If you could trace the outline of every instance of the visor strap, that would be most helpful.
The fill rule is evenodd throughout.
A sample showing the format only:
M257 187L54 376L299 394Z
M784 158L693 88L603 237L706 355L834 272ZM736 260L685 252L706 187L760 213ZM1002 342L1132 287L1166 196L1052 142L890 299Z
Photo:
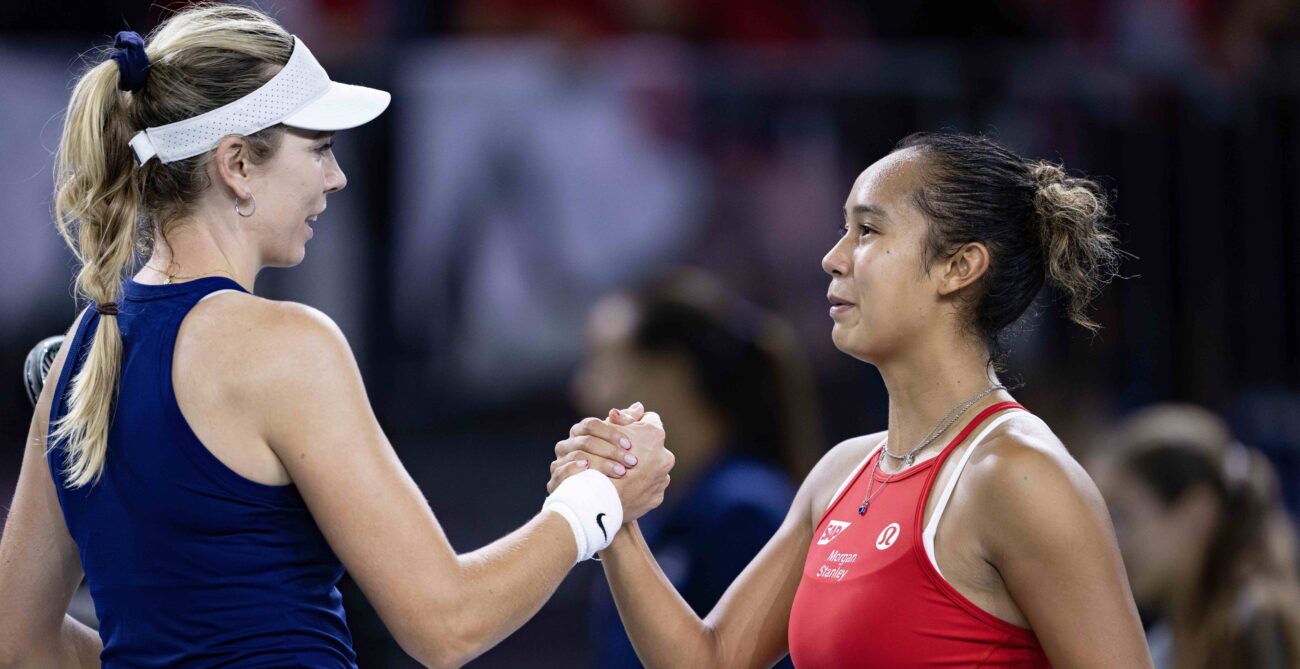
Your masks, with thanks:
M129 144L135 155L137 161L137 165L142 165L158 154L149 137L146 130L137 133L130 141Z

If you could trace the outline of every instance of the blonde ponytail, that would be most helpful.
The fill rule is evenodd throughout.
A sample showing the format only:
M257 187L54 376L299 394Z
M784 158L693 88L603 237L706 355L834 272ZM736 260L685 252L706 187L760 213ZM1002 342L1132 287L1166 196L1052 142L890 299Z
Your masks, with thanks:
M54 201L56 226L82 265L77 277L78 292L100 305L116 301L125 273L133 263L138 236L139 191L133 178L134 162L128 147L131 131L120 108L124 94L117 90L119 71L116 63L110 59L91 68L76 85L67 113L55 166L56 193ZM120 372L122 342L116 316L102 315L83 366L72 379L67 412L50 428L54 442L66 440L63 467L68 486L74 488L93 483L102 471Z
M268 16L256 10L230 5L200 4L173 15L152 32L146 44L151 69L142 87L129 92L117 89L121 74L107 47L78 81L70 100L55 163L55 224L81 265L76 282L79 294L99 305L116 302L124 279L157 238L166 239L167 226L192 214L202 194L212 186L205 169L212 152L164 165L155 160L138 167L128 144L135 132L197 116L239 99L266 83L290 59L294 38ZM64 442L63 484L74 489L95 483L103 471L121 373L122 339L115 314L101 314L82 367L71 380L66 413L50 426L51 443ZM277 152L285 128L279 124L245 137L253 163L266 162ZM66 364L75 364L75 350Z

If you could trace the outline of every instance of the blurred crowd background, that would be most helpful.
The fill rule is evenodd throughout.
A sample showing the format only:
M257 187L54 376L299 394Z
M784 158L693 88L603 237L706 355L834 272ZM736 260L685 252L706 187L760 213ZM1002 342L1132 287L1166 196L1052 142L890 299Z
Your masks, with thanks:
M1129 257L1096 306L1097 337L1068 325L1047 292L1014 334L1006 379L1020 401L1047 421L1106 491L1155 651L1167 652L1170 637L1229 645L1235 622L1185 623L1169 593L1191 588L1202 618L1248 605L1284 612L1296 607L1293 513L1300 508L1300 113L1300 4L1291 0L890 0L265 0L256 4L304 40L335 79L392 90L393 106L376 123L338 135L335 150L350 186L332 197L301 267L263 272L257 293L318 306L339 323L357 354L376 413L458 550L474 549L524 522L540 507L554 444L580 416L639 399L663 413L670 445L688 467L656 521L661 561L694 606L706 612L739 567L712 559L711 520L682 511L729 475L763 494L731 500L752 514L748 536L728 536L724 545L758 548L810 461L843 438L886 427L886 395L874 370L837 352L831 342L821 258L836 238L844 199L856 175L911 131L945 129L992 134L1025 156L1050 159L1099 179L1116 199L1117 229ZM28 348L72 322L74 265L53 228L51 170L67 99L92 47L109 43L117 30L149 31L179 2L59 0L0 6L0 501L11 497L31 413L18 376ZM472 667L630 666L597 563L580 565L535 620ZM354 588L347 602L362 667L411 667ZM1222 555L1223 532L1244 517L1269 519L1226 541L1252 550ZM1228 585L1197 578L1210 564L1228 574ZM1188 567L1160 546L1199 557ZM1282 631L1262 649L1290 644Z

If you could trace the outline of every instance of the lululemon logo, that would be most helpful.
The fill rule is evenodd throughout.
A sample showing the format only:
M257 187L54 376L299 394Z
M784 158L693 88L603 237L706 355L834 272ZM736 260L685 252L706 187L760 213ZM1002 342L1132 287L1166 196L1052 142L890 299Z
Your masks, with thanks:
M817 541L818 545L824 545L829 543L852 524L850 522L831 520L820 539Z
M895 542L901 532L899 523L892 523L885 527L879 535L876 542L876 548L879 550L885 550L891 547Z

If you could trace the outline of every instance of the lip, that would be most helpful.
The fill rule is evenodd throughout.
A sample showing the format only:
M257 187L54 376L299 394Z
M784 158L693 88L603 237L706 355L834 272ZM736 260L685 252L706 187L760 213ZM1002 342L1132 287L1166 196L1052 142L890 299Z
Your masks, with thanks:
M828 293L827 298L831 305L829 309L829 315L833 318L838 315L843 314L856 307L856 304L835 295Z

